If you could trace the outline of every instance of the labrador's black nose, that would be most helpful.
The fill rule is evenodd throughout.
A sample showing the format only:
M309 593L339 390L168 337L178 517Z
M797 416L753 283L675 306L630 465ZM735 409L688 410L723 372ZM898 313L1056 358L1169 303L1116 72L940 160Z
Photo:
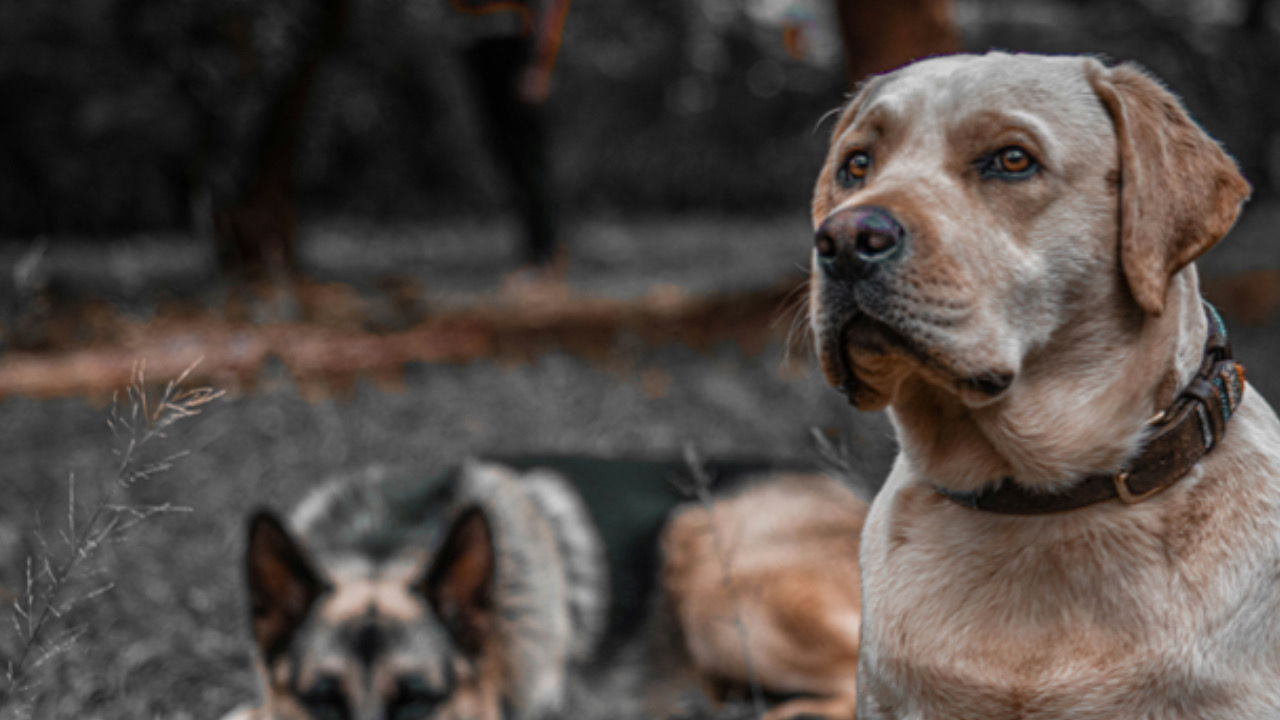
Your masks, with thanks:
M821 265L827 273L838 277L852 274L858 276L866 273L871 265L893 257L898 249L906 244L908 237L905 228L889 211L873 206L862 206L839 211L828 217L818 229L815 239L816 251Z

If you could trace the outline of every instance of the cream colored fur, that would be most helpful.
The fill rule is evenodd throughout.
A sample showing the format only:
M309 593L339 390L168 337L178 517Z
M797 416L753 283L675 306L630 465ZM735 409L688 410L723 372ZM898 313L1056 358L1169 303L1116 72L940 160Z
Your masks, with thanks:
M941 360L928 366L909 356L849 356L869 392L858 397L865 410L888 406L902 452L867 519L861 550L863 616L859 681L859 718L1280 718L1280 421L1251 386L1221 443L1186 477L1138 506L1109 502L1055 515L1021 517L967 510L934 490L970 491L1002 478L1048 490L1061 490L1087 474L1118 471L1141 450L1151 416L1168 404L1199 366L1206 330L1193 259L1225 233L1248 189L1234 167L1194 125L1179 124L1179 146L1154 158L1146 137L1123 148L1125 128L1143 117L1117 117L1117 101L1153 122L1182 122L1165 108L1177 102L1146 76L1130 67L1107 69L1090 58L989 55L930 59L877 80L854 101L839 124L814 202L815 224L843 208L872 203L904 216L915 233L898 315L875 318L920 341ZM1045 170L1026 184L977 178L964 167L979 150L993 151L1011 143L1027 146ZM815 266L812 320L825 366L850 348L831 345L829 328L842 320L824 300L824 279ZM843 192L831 178L851 148L873 147L874 166L864 187ZM1014 382L994 399L963 386L964 377L991 371L1011 373ZM928 319L945 312L949 323L931 326ZM1178 212L1205 220L1181 224ZM1135 162L1144 164L1140 189Z
M867 508L846 486L829 476L805 473L768 477L737 494L719 498L709 507L690 505L674 516L663 535L664 587L683 632L685 647L699 675L709 684L712 679L745 687L751 679L747 657L760 684L771 693L796 696L773 707L762 720L815 717L837 720L851 719L855 711L860 614L857 546Z

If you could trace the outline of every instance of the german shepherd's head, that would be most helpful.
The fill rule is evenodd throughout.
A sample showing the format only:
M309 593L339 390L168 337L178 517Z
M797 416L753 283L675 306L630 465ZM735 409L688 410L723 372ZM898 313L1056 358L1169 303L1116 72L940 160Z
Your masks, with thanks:
M278 720L417 720L422 717L494 720L502 716L500 653L490 651L496 625L494 533L484 510L474 505L453 512L435 552L409 548L379 559L362 553L308 553L273 513L262 511L250 520L247 560L253 631L265 686L260 718Z

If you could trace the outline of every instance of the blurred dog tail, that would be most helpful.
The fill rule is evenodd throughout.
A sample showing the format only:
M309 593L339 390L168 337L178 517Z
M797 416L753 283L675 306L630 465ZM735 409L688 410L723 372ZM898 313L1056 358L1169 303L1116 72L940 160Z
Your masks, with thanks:
M550 470L534 468L522 471L502 464L471 459L464 462L459 475L457 506L479 505L494 524L498 550L498 612L506 620L503 651L509 658L511 693L525 700L515 704L526 709L560 710L573 668L588 663L600 645L608 617L610 591L606 547L580 495L566 477Z
M604 633L610 598L609 577L604 542L582 499L570 483L561 476L549 470L535 469L527 474L523 483L530 498L548 521L554 534L566 581L566 595L572 627L571 659L581 662L590 658Z

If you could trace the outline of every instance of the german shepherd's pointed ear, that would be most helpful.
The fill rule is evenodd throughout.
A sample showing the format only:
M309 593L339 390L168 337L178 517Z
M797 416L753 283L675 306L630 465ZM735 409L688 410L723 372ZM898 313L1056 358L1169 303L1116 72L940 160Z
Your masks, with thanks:
M460 513L453 523L421 587L432 607L462 650L473 655L479 653L492 620L495 603L494 593L496 563L494 541L490 524L484 512L478 507L471 507Z
M248 580L252 610L252 622L255 639L265 661L269 662L287 647L292 635L303 621L316 597L323 591L325 584L314 570L304 552L279 520L270 511L259 511L250 518L247 554Z
M1085 70L1090 83L1110 114L1116 130L1120 161L1120 263L1136 302L1149 314L1160 315L1164 308L1166 291L1173 275L1204 253L1230 230L1251 190L1232 159L1186 113L1178 99L1152 77L1134 65L1124 64L1109 69L1092 59Z

